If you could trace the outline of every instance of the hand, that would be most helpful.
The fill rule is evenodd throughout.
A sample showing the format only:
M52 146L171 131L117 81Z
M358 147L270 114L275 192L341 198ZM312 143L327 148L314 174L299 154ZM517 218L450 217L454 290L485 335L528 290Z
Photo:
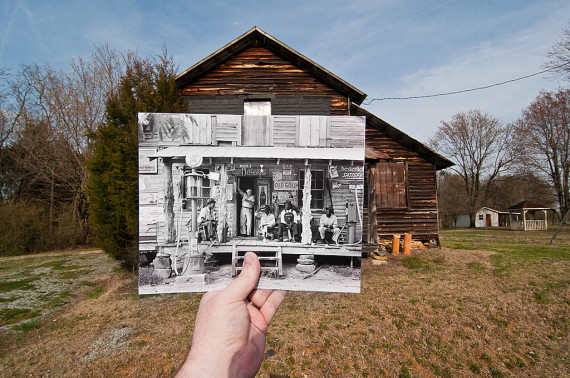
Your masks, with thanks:
M253 377L259 369L263 358L268 326L286 295L286 291L272 290L253 290L260 276L260 264L256 255L249 251L244 258L243 270L240 275L221 291L213 291L205 294L202 299L197 314L191 349L188 357L177 376L182 377L190 376L195 377Z

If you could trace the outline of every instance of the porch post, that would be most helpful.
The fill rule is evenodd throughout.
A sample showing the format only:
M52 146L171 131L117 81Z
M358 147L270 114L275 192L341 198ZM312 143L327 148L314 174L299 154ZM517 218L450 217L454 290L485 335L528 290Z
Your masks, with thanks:
M526 231L527 230L526 223L526 210L524 209L522 209L523 219L523 231Z
M227 220L227 194L226 192L228 181L227 171L226 164L221 164L219 174L220 172L220 181L219 185L220 189L220 196L218 200L219 204L219 217L218 221L217 230L218 240L221 242L226 242L226 236L225 232L227 232L226 226Z
M305 168L305 173L303 193L302 221L302 229L301 240L302 244L311 244L312 239L311 224L311 168L307 161Z
M174 243L176 239L176 232L174 223L174 190L173 185L172 162L171 158L163 158L165 177L164 200L164 208L163 208L166 226L165 239L165 244Z

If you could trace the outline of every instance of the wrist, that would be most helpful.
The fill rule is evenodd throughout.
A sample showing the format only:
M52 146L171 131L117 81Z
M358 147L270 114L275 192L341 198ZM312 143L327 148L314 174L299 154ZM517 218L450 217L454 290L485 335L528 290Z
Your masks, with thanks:
M226 377L230 376L230 363L225 364L225 363L217 358L217 351L213 355L203 354L199 355L191 350L186 360L177 375L177 377L202 377L206 378L213 377Z

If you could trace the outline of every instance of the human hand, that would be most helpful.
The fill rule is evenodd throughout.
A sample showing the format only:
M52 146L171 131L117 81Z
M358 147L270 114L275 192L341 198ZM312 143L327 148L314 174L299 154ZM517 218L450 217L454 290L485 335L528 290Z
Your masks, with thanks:
M197 314L190 353L177 376L182 377L190 376L195 377L253 377L259 369L263 358L268 326L286 295L286 291L275 290L253 290L260 276L260 264L256 255L249 251L244 258L243 269L239 276L235 279L223 290L206 293L202 298Z

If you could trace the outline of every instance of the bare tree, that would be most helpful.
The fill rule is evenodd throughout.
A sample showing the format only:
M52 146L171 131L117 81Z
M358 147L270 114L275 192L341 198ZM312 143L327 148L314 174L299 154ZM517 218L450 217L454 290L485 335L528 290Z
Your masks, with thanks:
M556 193L562 217L570 207L569 181L570 175L570 89L561 89L556 92L550 92L542 91L531 105L524 110L522 117L516 123L520 158L525 166L530 168L547 179Z
M547 69L551 70L555 77L560 77L566 80L570 80L570 21L569 25L564 29L560 40L553 45L546 55L548 60L543 66Z
M461 214L468 213L467 200L466 193L464 189L463 180L458 174L446 170L438 171L438 183L437 188L439 219L440 217L441 226L446 227L450 227L455 225Z
M513 160L510 141L512 130L511 125L503 126L501 121L479 110L472 110L455 114L450 122L443 121L436 133L429 143L435 149L451 159L456 164L449 169L461 177L466 199L466 208L470 218L470 226L475 227L475 215L481 206L485 205L491 194L490 188L499 175L511 167Z
M96 48L89 61L79 58L72 60L70 72L57 71L49 66L25 65L16 78L13 88L15 102L21 109L21 114L15 124L17 133L14 142L21 149L25 150L26 154L17 154L18 163L23 172L33 173L34 180L41 183L46 192L44 197L49 205L49 218L53 219L58 197L67 196L66 201L71 204L72 217L78 228L86 232L87 218L87 200L85 189L88 176L87 164L93 152L93 144L92 137L105 120L105 105L108 99L115 91L129 61L136 55L131 52L125 54L110 50L107 46L103 45Z

